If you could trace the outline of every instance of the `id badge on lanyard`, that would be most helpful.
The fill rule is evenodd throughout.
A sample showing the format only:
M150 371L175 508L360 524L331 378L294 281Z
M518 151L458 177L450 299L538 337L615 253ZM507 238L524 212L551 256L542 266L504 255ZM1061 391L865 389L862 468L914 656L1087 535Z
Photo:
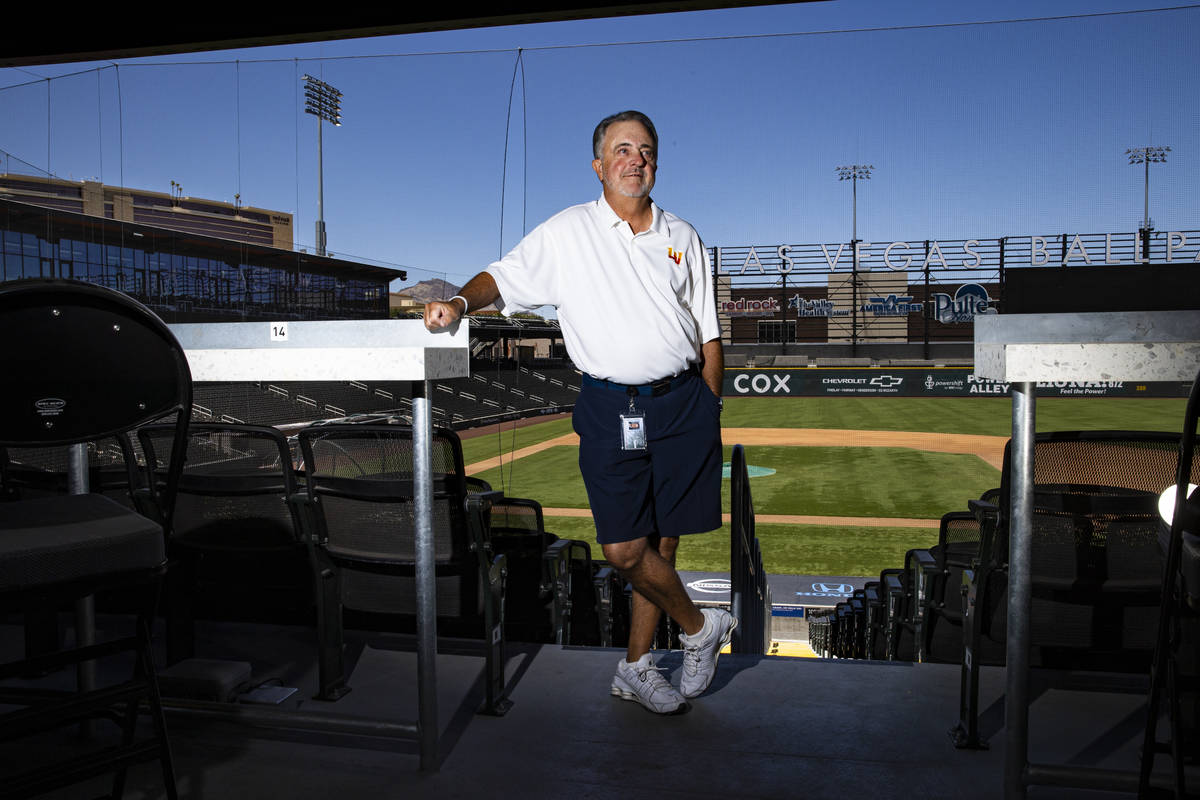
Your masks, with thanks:
M647 439L644 413L636 408L634 401L635 394L630 393L629 406L626 412L620 415L622 450L645 450L647 446Z

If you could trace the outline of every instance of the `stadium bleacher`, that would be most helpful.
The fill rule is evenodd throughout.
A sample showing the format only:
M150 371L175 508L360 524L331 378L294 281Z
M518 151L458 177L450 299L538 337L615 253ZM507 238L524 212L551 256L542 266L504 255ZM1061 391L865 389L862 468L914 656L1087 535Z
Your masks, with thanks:
M245 422L251 424L295 424L370 414L392 414L410 422L409 384L401 382L275 382L243 383L197 383L193 418L203 421ZM578 372L557 362L543 362L557 366L528 366L500 365L496 362L475 361L470 377L435 382L430 409L436 423L460 429L493 422L500 417L525 414L542 409L571 409L578 394Z

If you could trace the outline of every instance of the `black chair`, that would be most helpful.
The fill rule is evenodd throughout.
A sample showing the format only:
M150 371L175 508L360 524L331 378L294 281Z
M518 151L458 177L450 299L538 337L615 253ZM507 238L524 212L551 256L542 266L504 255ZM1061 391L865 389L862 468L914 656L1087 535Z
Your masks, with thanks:
M911 619L912 591L912 583L908 572L902 568L891 568L880 571L880 593L882 601L882 616L881 623L884 629L884 659L891 661L913 661L915 657L915 640L905 625L906 620Z
M343 608L385 615L416 615L413 450L412 430L408 426L335 424L308 427L299 433L307 490L293 497L308 543L318 590L319 699L335 700L349 691L343 656ZM465 622L484 642L486 661L486 713L503 714L511 704L505 696L503 648L505 557L494 555L487 526L488 506L500 493L468 492L464 476L461 443L453 431L435 428L432 441L433 527L437 614L441 620Z
M606 561L592 559L590 545L585 541L556 538L543 555L544 576L553 593L555 643L568 645L612 647L627 645L631 595L619 573ZM660 630L667 623L660 619Z
M0 501L27 500L39 497L57 497L70 494L69 453L66 448L0 448ZM90 492L105 495L126 507L136 508L133 497L138 484L131 484L131 474L136 476L134 451L128 436L121 434L93 443L87 449L87 487ZM27 654L53 650L61 634L57 614L49 609L27 613L25 629Z
M287 501L298 490L288 443L282 432L272 427L219 423L192 423L189 430L186 461L176 494L174 522L167 552L174 562L167 578L167 663L173 664L193 656L195 609L202 607L217 618L288 622L306 621L312 606L311 574L305 547L298 534L293 507ZM151 425L137 432L145 459L146 483L157 497L166 489L173 432L170 426Z
M944 514L940 520L938 543L927 551L911 551L906 561L911 571L910 579L916 586L917 601L913 610L913 624L920 662L961 663L963 652L962 628L966 586L963 580L964 573L972 568L978 558L980 525L975 513L964 511Z
M563 539L546 529L541 504L531 499L505 497L496 492L492 497L488 522L493 552L507 559L507 577L505 591L505 634L510 641L542 642L582 646L624 646L628 640L628 600L620 574L606 562L592 559L590 546L586 541ZM492 492L491 485L481 479L468 476L466 480L469 493Z
M12 500L69 494L68 452L62 448L0 448L0 499ZM140 486L139 477L135 469L130 469L138 462L129 437L123 434L100 440L88 448L87 483L90 492L107 495L124 506L135 508L133 494ZM135 482L131 484L131 473Z
M831 643L833 611L829 609L818 609L810 612L808 616L808 626L810 647L818 658L832 658L832 641Z
M1157 548L1156 495L1174 476L1180 440L1178 434L1134 431L1066 431L1039 434L1035 437L1031 566L1033 598L1030 665L1068 675L1067 671L1139 674L1147 672L1153 651L1154 631L1161 594L1162 561ZM1003 664L1007 627L1007 577L1009 546L1011 480L1007 447L998 504L971 501L980 521L979 561L968 575L970 582L964 619L964 654L961 677L959 722L951 733L957 747L976 748L986 747L978 727L978 683L980 666Z
M1188 797L1184 764L1196 762L1200 744L1200 489L1188 494L1189 484L1199 482L1194 478L1196 429L1200 416L1200 377L1199 373L1192 386L1185 411L1176 477L1174 502L1169 511L1170 523L1163 515L1159 527L1159 545L1164 557L1162 602L1157 626L1139 778L1139 797L1149 796L1154 763L1157 753L1169 754L1172 762L1171 783L1174 798ZM1167 739L1159 739L1160 716L1165 706Z
M929 577L936 575L936 560L930 549L911 549L906 552L903 569L899 577L903 589L896 612L891 620L895 645L894 652L899 660L921 661L925 660L924 637L925 614L930 598L930 593L934 586Z
M856 589L848 601L850 607L852 623L852 629L850 639L850 658L863 659L867 658L867 611L865 589Z
M4 703L21 706L0 717L0 740L8 741L94 717L115 720L119 727L119 744L106 748L95 727L96 749L30 769L25 758L5 762L27 768L0 778L5 796L29 796L112 772L112 796L122 796L128 766L141 761L160 760L166 795L176 797L174 775L151 651L150 626L166 560L164 530L169 530L191 403L190 372L183 352L166 326L148 309L125 295L87 283L33 280L0 284L0 338L7 343L0 360L6 388L0 394L0 445L13 448L62 446L101 441L161 418L174 417L173 457L158 519L149 519L101 494L81 493L6 502L0 512L0 605L21 610L58 608L105 590L141 587L133 634L92 644L85 625L77 627L74 645L48 653L29 655L0 665L0 679L49 672L122 653L135 654L131 679L95 689L85 677L73 692L3 690ZM139 702L148 703L154 738L137 740ZM74 489L80 492L86 471L82 457Z
M505 497L497 491L491 495L488 523L492 552L505 555L507 567L505 587L505 634L509 640L532 642L562 641L564 628L569 630L570 618L569 572L564 567L560 572L544 557L558 537L546 531L541 506L536 501ZM470 479L476 486L468 486L471 493L492 492L490 485L478 479Z
M831 636L831 651L834 657L843 659L850 658L850 643L852 635L853 615L849 602L841 601L834 606L832 617Z
M865 582L863 590L865 613L865 658L872 660L884 660L886 656L886 631L883 624L883 598L881 594L879 580Z

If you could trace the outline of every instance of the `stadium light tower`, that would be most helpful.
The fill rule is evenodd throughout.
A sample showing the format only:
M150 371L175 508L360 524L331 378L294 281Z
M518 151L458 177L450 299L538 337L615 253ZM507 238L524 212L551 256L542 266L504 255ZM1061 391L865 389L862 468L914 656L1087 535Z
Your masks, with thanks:
M326 233L323 212L323 122L329 122L336 127L341 125L340 106L342 93L330 85L305 73L302 78L305 82L305 113L312 114L318 118L318 161L319 183L319 202L318 219L316 223L316 241L317 255L326 256Z
M857 213L857 180L862 179L870 179L871 173L874 169L874 165L855 165L840 166L835 167L839 181L851 180L852 184L853 197L852 202L852 241L857 241L856 223Z
M1141 231L1149 231L1151 223L1148 214L1148 197L1149 167L1150 163L1166 163L1166 154L1172 149L1168 146L1144 146L1126 149L1125 153L1128 157L1130 164L1145 164L1144 179L1144 219Z

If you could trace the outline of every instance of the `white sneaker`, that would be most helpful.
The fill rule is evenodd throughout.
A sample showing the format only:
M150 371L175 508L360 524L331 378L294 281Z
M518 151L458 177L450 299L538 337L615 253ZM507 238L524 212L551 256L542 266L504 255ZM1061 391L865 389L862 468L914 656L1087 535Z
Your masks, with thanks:
M662 674L660 668L655 666L650 653L646 653L637 662L631 663L622 658L619 662L611 686L611 694L626 700L635 700L648 710L658 714L682 714L689 710L689 704L670 684Z
M730 643L732 632L739 622L729 613L721 609L705 608L700 610L705 617L705 625L702 630L691 636L680 634L680 640L684 648L683 672L680 682L680 692L684 698L693 698L703 693L709 686L715 674L716 664L722 648Z

